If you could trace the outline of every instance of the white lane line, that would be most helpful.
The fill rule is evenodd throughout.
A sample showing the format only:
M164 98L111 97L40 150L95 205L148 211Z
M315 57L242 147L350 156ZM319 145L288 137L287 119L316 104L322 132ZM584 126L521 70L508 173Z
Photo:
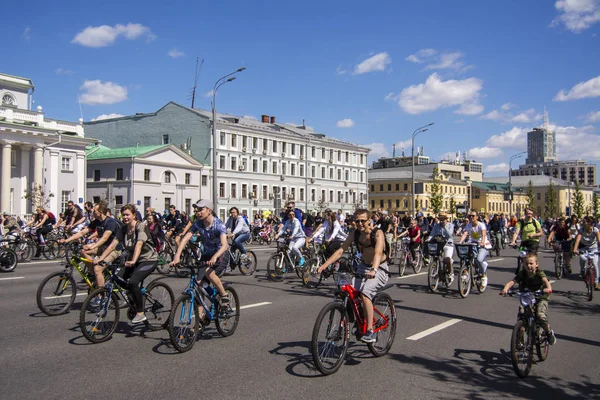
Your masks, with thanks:
M14 280L19 279L23 279L26 277L9 277L5 278L0 278L0 281L7 280Z
M426 271L427 272L422 272L415 274L406 275L399 277L395 278L398 279L405 279L422 275L429 273Z
M19 265L28 265L28 266L40 264L59 263L64 262L64 258L59 258L61 259L49 260L41 260L37 261L23 262L19 263Z
M271 302L260 302L262 303L248 304L250 305L241 306L240 309L245 309L249 308L258 307L266 305L269 305L273 303Z
M426 330L411 336L406 339L415 341L432 334L451 326L457 323L463 321L460 319L450 319L450 320Z
M488 263L493 262L501 261L505 259L503 258L497 258L493 259L488 259L486 260Z
M550 280L549 283L551 284L557 281L555 280Z
M45 299L49 299L66 298L71 297L71 294L67 295L53 296L49 296L43 298ZM87 296L89 294L87 293L77 293L76 296L83 296L83 295Z

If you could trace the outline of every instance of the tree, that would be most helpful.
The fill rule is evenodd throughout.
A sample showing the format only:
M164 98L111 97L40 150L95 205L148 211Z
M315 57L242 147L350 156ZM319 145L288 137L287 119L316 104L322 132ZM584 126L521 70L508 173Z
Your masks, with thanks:
M535 209L535 195L533 191L533 187L531 179L529 182L527 196L527 203L528 203L527 207L533 210Z
M572 215L579 217L577 218L582 218L584 214L585 204L585 200L578 181L575 181L575 193L573 197L572 204Z
M54 193L47 193L44 189L41 184L33 184L32 189L30 190L25 190L23 198L29 200L33 209L39 207L43 207L44 209L48 208L51 198L54 197Z
M430 189L429 193L430 195L430 201L431 207L434 213L434 214L438 214L441 210L443 203L443 195L441 189L440 180L438 170L438 168L433 168L433 182L429 185Z
M319 200L316 204L317 212L321 212L328 208L329 204L329 203L326 202L324 198L319 198Z
M557 194L553 182L551 181L548 187L546 194L546 199L544 209L544 216L547 218L553 218L558 215L557 210Z
M453 215L455 214L457 210L456 209L456 202L453 195L450 197L449 206L449 211L451 215Z
M596 193L594 191L592 199L592 206L593 214L594 218L598 218L600 209L600 200Z

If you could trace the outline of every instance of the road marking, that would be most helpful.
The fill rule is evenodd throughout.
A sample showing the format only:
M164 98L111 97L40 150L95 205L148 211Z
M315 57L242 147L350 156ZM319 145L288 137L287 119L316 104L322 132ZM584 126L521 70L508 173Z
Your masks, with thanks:
M422 275L429 273L426 270L425 272L421 272L416 274L406 275L398 277L396 278L399 279L405 279Z
M555 280L550 280L549 283L551 284L557 281Z
M489 263L492 262L501 261L505 259L503 258L498 258L494 259L489 259L485 260Z
M262 303L248 304L250 305L241 306L239 310L244 309L256 307L267 305L269 305L273 303L271 302L260 302Z
M70 297L73 295L69 294L67 295L53 296L49 296L43 298L45 299L52 299L63 298ZM81 296L86 295L87 297L88 293L77 293L76 296Z
M23 265L33 265L42 264L55 263L59 263L64 262L64 259L62 258L58 259L50 260L38 260L20 263L18 264Z
M463 321L460 319L450 319L450 320L426 330L411 336L406 339L415 341L432 334L451 326L457 323Z
M6 278L0 278L0 281L7 280L23 279L26 277L8 277Z

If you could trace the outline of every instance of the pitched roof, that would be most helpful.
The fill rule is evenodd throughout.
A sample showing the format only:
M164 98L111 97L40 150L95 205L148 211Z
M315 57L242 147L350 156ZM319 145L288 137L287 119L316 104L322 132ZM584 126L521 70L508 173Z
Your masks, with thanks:
M477 188L489 191L508 192L509 189L507 184L491 182L483 182L473 181L471 185ZM513 191L522 191L522 188L518 188L513 185Z
M170 146L168 143L163 145L143 146L112 149L104 146L93 147L86 149L87 156L87 160L113 159L124 158L132 158L137 157L155 150Z

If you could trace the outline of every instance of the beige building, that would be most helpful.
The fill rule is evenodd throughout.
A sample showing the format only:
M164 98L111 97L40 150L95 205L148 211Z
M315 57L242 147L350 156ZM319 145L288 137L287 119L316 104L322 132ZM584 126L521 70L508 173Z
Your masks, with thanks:
M484 182L472 182L472 189L473 193L472 198L473 209L478 212L483 213L486 215L503 213L505 214L521 216L528 203L528 199L526 193L522 188L513 186L513 195L512 208L507 196L509 189L507 184Z

